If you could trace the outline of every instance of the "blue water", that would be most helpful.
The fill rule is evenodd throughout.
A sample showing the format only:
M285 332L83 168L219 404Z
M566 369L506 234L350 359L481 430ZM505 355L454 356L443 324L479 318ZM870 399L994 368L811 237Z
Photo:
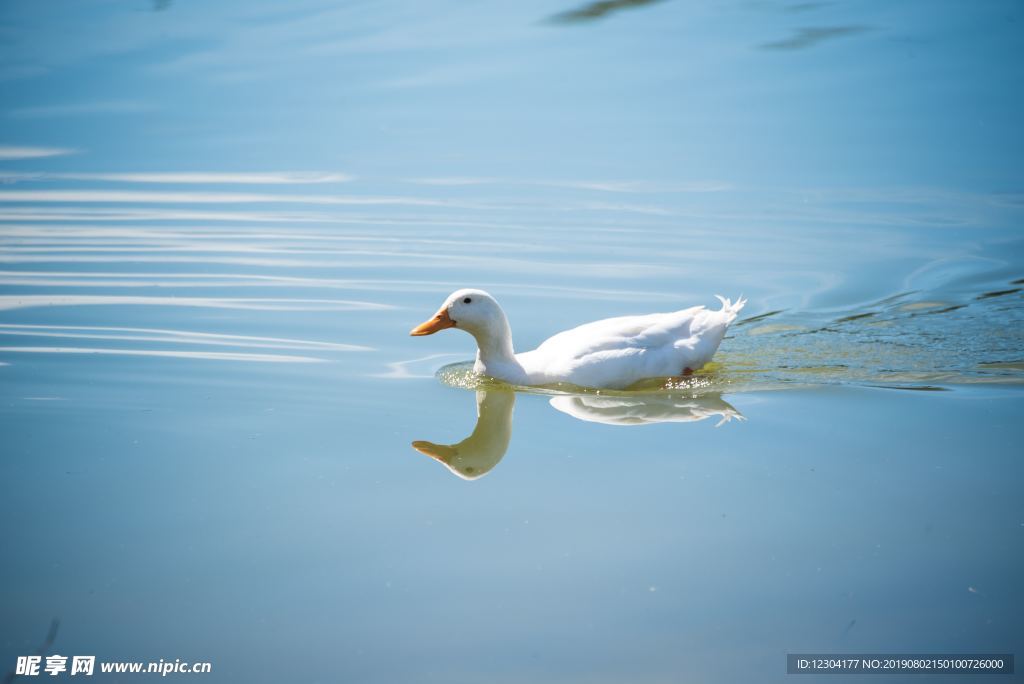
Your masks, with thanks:
M785 682L786 653L1023 652L1024 472L1019 458L1024 404L1024 132L1024 17L1017 2L456 3L94 1L0 3L0 538L3 542L0 674L37 650L109 661L210 661L215 682ZM652 381L644 392L582 393L567 386L515 391L467 373L473 340L457 331L410 339L408 332L458 287L485 287L505 307L520 351L565 328L598 318L681 308L743 294L750 301L711 365L690 378Z

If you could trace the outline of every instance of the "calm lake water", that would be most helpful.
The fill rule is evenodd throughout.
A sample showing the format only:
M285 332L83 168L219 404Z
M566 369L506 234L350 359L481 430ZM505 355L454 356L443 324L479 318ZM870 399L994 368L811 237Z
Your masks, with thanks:
M1024 653L1024 463L1020 460L1024 403L1024 15L1018 2L538 2L95 2L0 4L0 530L3 542L0 674L29 654L95 655L99 661L211 661L210 682L784 682L787 653ZM714 293L750 300L711 366L689 379L641 393L518 392L468 376L473 340L456 330L421 339L407 334L458 287L485 287L506 307L519 351L589 319L715 304Z

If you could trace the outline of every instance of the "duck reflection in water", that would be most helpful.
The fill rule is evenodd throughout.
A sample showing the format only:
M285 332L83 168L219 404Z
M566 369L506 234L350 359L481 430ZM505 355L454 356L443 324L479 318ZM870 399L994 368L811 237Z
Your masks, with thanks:
M426 441L415 441L411 444L415 449L439 462L460 478L470 480L479 478L491 470L502 458L507 450L511 438L513 409L515 402L515 392L509 389L491 389L476 391L477 421L473 431L466 439L451 445L441 445Z
M552 397L549 403L558 410L580 420L614 425L631 426L665 422L695 422L716 416L720 418L716 427L733 419L745 420L744 416L717 393L709 393L696 396L644 394L625 396L593 395L560 395ZM415 441L411 444L415 449L437 461L458 477L468 480L478 479L492 470L505 455L511 439L515 392L510 389L487 389L476 391L477 421L473 431L467 438L455 444L446 445L425 441Z

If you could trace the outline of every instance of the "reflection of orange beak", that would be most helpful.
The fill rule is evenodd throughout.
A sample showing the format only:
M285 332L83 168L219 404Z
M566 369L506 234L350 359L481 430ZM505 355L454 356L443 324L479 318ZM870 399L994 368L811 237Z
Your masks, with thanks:
M410 336L421 336L433 334L441 330L455 326L456 322L451 319L446 308L441 308L434 317L411 330Z
M412 444L413 448L435 460L449 465L451 461L458 453L457 449L448 445L440 445L427 441L414 441Z

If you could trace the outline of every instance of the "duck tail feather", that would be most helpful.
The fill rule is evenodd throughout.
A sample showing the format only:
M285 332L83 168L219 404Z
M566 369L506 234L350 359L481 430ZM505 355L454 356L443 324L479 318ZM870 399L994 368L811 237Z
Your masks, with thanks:
M720 295L714 295L722 304L721 313L726 314L729 318L729 322L735 319L739 312L745 305L747 301L742 295L734 302Z

